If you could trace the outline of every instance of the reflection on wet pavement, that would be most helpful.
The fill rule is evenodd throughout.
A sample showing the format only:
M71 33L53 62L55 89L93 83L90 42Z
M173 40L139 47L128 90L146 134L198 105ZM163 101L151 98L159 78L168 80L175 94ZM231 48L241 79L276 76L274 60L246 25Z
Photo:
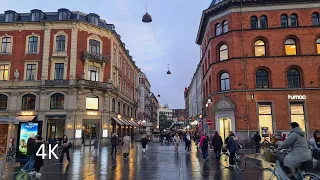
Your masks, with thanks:
M89 147L84 147L77 149L70 150L71 162L65 160L63 164L59 164L59 160L45 160L44 165L41 170L42 176L36 179L51 180L66 179L71 180L86 179L93 180L97 179L102 180L121 180L134 180L141 179L145 180L162 179L182 180L209 179L225 180L234 179L257 179L259 171L263 167L270 167L270 165L251 154L246 154L247 168L242 172L234 169L222 168L215 160L214 155L210 149L210 159L204 162L200 153L196 150L193 144L191 153L187 153L184 149L183 145L180 146L179 153L174 153L174 146L171 144L150 143L149 146L150 147L145 156L141 152L141 147L140 142L132 145L128 160L124 160L120 145L116 156L110 156L110 147L101 147L96 159L91 152L93 149ZM5 180L20 179L24 180L36 178L20 172L21 167L17 164L7 164L5 168Z

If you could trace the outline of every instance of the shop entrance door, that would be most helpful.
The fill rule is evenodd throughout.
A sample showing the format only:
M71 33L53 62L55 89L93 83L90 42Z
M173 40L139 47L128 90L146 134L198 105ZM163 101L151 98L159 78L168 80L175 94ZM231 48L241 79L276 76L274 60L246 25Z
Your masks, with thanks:
M84 127L84 145L89 146L93 145L94 138L98 136L99 136L99 123L85 123L83 127Z
M220 135L223 141L229 136L229 132L232 131L231 120L231 118L220 118L219 122L220 126Z

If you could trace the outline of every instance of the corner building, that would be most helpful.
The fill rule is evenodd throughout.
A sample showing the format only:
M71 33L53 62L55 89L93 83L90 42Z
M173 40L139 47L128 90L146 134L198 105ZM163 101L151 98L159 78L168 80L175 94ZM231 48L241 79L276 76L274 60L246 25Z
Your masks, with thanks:
M221 0L212 2L209 8L203 11L198 32L196 43L200 45L202 54L201 61L203 72L203 80L202 84L204 99L203 105L206 112L206 119L213 120L210 130L218 130L224 138L229 135L229 131L234 131L242 138L246 138L250 134L257 130L267 138L271 134L286 133L290 132L289 122L297 122L310 137L313 131L320 128L320 102L320 38L320 21L319 17L320 11L320 1L303 0L287 1L275 0L271 1L263 0L256 1L238 0Z
M21 122L33 121L42 123L42 136L51 143L60 138L65 134L77 145L81 144L82 134L86 145L91 145L93 136L102 137L102 143L106 143L111 133L117 133L121 137L127 134L134 135L134 130L138 125L134 122L138 106L138 100L139 70L118 34L116 33L114 24L109 24L94 13L87 14L77 11L70 11L66 9L60 9L56 12L45 12L35 9L28 13L18 13L14 11L6 11L0 15L0 85L0 117L19 120ZM16 139L18 126L1 123L2 129L17 129L8 132L7 136Z

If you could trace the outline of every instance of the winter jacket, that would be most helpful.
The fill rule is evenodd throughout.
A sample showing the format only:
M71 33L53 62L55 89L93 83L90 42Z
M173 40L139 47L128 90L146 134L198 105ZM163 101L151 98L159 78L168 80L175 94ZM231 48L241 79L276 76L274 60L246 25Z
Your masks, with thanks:
M309 140L309 144L315 149L320 152L320 142L316 142L315 139L316 138L312 138Z
M28 156L33 155L35 154L37 150L36 145L36 140L32 138L29 138L27 142L27 155L30 155Z
M129 136L125 136L123 139L123 153L129 153L130 145L131 141L131 137Z
M295 168L299 168L301 163L307 161L311 160L311 158L312 158L307 139L305 137L305 132L302 131L301 128L297 127L293 129L292 129L290 133L287 137L285 141L276 142L278 143L276 144L284 148L289 149L290 147L290 150L288 154L284 159L284 165L293 169Z
M141 140L142 148L146 148L147 144L147 137L143 136Z
M229 136L228 141L227 148L230 152L231 153L235 153L239 148L238 138L234 136Z
M213 145L215 149L221 149L221 148L223 144L223 142L221 136L214 136L212 139L212 145Z
M36 156L35 154L35 159L34 168L41 168L43 165L43 161L42 156ZM36 149L39 149L40 147L43 143L41 142L36 142Z
M261 142L261 136L259 134L255 134L253 137L254 141L257 143Z
M98 149L99 141L96 137L94 140L93 146L94 144L94 149Z
M174 138L174 143L177 144L181 143L180 142L180 137L178 136L174 136L173 140Z
M204 135L202 135L200 139L200 146L203 146L203 140L207 137Z
M117 143L118 139L116 135L113 135L111 139L111 144L113 145L117 145Z
M204 151L207 151L209 146L209 140L206 136L205 138L203 138L201 149Z

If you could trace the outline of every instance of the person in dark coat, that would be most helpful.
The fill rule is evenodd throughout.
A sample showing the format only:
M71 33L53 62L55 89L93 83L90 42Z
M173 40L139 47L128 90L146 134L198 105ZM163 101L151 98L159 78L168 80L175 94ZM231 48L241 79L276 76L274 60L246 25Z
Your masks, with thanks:
M261 144L261 137L258 131L257 131L255 135L253 137L254 143L255 141L256 154L259 154L259 152Z
M29 172L30 175L33 175L34 173L32 171L35 161L34 159L36 152L36 137L30 137L27 142L27 149L28 161L25 165L21 170L23 173Z
M142 148L142 153L144 156L147 148L147 141L148 143L147 136L145 135L143 135L141 140Z
M229 150L230 154L229 158L230 166L230 167L234 167L235 163L234 159L236 151L237 152L239 148L239 146L238 139L232 131L231 131L227 141L227 149Z
M35 175L37 176L41 176L40 170L43 165L43 160L42 156L35 156L35 162L34 166L35 170ZM41 145L43 144L43 140L41 136L38 136L36 142L36 149L40 149Z
M69 148L70 148L68 139L66 135L64 135L62 139L62 143L61 144L63 148L60 158L60 163L62 163L64 158L64 154L66 153L67 157L67 159L70 163Z
M216 157L216 158L219 163L220 158L221 150L223 143L223 141L221 137L218 132L219 131L215 131L214 135L212 139L212 144L214 148L214 150Z
M113 151L115 155L117 152L117 148L118 138L117 134L114 133L111 138L111 142L112 148L111 155L113 155Z

